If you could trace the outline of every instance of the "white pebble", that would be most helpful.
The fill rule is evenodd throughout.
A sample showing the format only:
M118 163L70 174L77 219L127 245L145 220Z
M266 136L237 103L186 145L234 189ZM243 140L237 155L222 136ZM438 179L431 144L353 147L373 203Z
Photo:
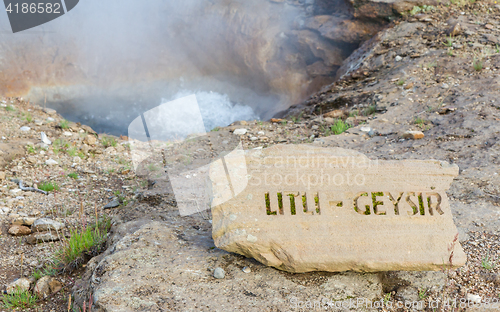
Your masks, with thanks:
M481 296L477 295L469 294L467 294L467 300L470 302L477 303L475 304L480 304L482 300Z
M233 133L233 134L238 135L243 135L247 133L247 129L241 128L239 129L235 129Z
M218 267L214 270L214 277L218 279L223 279L225 276L225 272L222 268Z
M47 165L56 165L59 163L51 158L49 159L44 163Z

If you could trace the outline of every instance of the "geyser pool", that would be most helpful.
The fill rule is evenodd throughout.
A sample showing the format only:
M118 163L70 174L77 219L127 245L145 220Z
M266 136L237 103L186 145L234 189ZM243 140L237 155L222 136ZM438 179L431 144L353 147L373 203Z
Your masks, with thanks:
M198 102L205 129L208 132L217 127L223 127L239 120L253 120L260 119L252 107L238 102L232 101L228 95L212 91L199 91L181 90L172 96L166 98L156 97L152 98L138 95L134 97L121 97L109 95L95 95L87 97L79 97L66 101L46 103L48 107L55 108L65 118L71 121L84 123L90 126L97 132L115 135L128 135L128 125L142 113L170 101L194 94ZM168 115L164 115L162 120L166 125L174 124L178 127L182 127L186 129L177 129L184 134L190 126L190 120L170 120Z

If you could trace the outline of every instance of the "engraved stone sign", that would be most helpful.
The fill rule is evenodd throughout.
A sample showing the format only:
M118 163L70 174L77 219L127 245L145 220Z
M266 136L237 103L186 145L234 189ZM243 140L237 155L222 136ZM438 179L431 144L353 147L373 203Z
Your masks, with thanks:
M308 145L279 145L267 149L246 151L246 176L240 178L248 182L245 189L225 202L218 197L232 191L226 176L233 176L243 171L237 166L227 166L226 171L214 166L209 169L213 197L212 202L222 203L212 208L213 222L213 236L216 246L224 250L252 257L266 265L290 272L335 271L437 270L447 266L459 267L465 264L466 256L457 239L458 233L453 221L446 192L452 181L458 174L458 166L435 160L415 160L393 161L371 160L358 152L337 148L324 148Z

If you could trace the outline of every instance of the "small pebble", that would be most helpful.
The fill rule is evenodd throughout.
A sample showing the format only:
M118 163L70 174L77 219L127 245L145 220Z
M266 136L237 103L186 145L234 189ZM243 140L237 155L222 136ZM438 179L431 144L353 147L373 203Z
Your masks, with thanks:
M467 294L467 300L470 302L477 303L475 304L480 304L482 300L481 296L477 295L469 294Z
M242 270L243 272L249 274L247 273L251 273L251 269L247 266L245 266Z
M51 158L49 159L44 163L47 165L56 165L59 163Z
M214 277L218 279L223 279L225 276L225 272L222 268L218 267L214 270Z
M41 132L41 141L45 144L49 145L53 143L48 139L47 135L43 132Z
M241 128L239 129L235 129L233 133L233 134L238 135L243 135L247 133L247 129Z

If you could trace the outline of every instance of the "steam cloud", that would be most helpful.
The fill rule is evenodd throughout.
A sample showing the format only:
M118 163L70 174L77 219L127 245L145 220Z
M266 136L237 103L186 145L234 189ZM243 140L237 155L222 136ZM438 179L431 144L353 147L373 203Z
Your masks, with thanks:
M302 69L291 60L295 52L288 42L287 33L301 13L297 8L285 3L276 3L265 0L185 0L181 1L165 0L85 0L65 15L51 22L18 34L11 34L6 12L0 13L0 74L0 91L9 95L24 95L42 105L45 100L70 119L77 119L98 127L108 120L109 126L105 131L119 133L140 112L159 105L162 98L172 99L180 92L190 90L195 93L212 91L228 96L233 104L247 105L263 118L268 118L278 111L299 100L304 94L307 77Z

